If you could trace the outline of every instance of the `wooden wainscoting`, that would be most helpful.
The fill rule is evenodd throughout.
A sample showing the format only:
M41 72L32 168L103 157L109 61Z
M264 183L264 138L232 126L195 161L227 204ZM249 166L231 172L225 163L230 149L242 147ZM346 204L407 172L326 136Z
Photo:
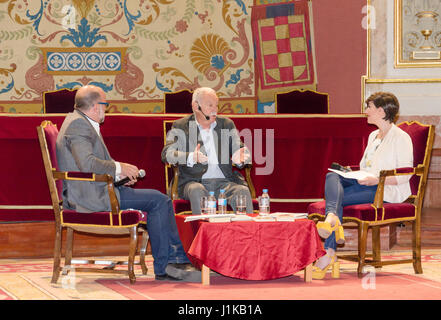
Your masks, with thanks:
M53 253L55 234L55 226L54 222L28 222L24 223L0 223L0 258L44 258L53 257ZM129 236L116 236L110 237L99 235L92 235L81 233L74 233L74 242L73 257L103 256L123 256L128 255L129 245ZM63 240L67 237L64 229L63 236ZM147 250L150 255L150 243ZM64 255L64 240L62 254ZM139 247L141 240L139 238Z

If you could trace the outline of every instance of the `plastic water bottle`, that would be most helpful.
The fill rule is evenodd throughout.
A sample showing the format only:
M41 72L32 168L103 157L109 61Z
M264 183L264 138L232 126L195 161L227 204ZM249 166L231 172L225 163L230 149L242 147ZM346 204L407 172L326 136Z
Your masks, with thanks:
M221 189L220 192L218 199L218 214L226 214L227 212L227 200L225 194L225 190L223 189Z
M216 199L213 191L211 191L209 192L208 201L208 214L216 214Z
M270 212L270 198L268 193L268 189L263 189L263 193L262 194L260 198L259 196L259 215L268 215Z

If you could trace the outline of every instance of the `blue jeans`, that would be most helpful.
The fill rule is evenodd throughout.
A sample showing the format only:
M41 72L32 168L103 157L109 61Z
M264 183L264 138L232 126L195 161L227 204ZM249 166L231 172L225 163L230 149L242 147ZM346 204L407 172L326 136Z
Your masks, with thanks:
M135 209L147 212L147 230L149 234L153 259L154 259L154 273L158 275L166 274L165 269L168 263L190 263L183 248L178 232L171 199L166 195L156 190L150 189L136 189L122 186L118 188L120 192L120 207L122 210L129 209Z
M360 185L355 179L347 179L333 172L329 172L326 176L325 189L326 211L326 215L330 212L335 213L342 222L343 210L344 206L367 203L372 203L374 199L377 188L377 185L371 186ZM330 248L335 250L337 246L335 239L335 231L325 240L324 247L326 249Z

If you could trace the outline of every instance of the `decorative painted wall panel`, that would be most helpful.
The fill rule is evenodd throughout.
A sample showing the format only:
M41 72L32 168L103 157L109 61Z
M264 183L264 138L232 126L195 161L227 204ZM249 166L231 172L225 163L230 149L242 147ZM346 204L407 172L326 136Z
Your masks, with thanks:
M0 112L41 112L42 92L65 88L75 88L87 84L99 85L107 94L113 112L162 112L163 93L187 89L193 90L200 86L209 86L217 90L221 99L221 109L233 113L255 112L254 63L250 21L252 0L43 0L0 0Z

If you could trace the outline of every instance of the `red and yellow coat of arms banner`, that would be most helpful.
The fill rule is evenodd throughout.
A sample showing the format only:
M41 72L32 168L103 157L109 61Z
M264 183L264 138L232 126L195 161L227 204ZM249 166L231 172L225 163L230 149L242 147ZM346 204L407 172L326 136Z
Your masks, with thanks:
M278 92L284 92L295 89L316 89L316 80L314 74L314 61L310 28L308 0L299 0L286 3L271 5L262 5L253 7L252 14L252 27L256 60L255 64L256 72L256 91L260 102L267 102L274 101L274 94Z

